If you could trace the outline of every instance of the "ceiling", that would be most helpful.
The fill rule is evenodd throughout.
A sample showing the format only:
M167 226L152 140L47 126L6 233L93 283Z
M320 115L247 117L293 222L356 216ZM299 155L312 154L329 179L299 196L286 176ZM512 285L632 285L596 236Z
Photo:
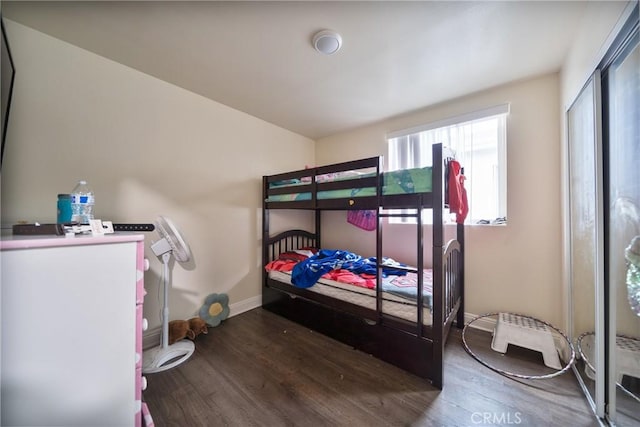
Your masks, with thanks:
M580 24L587 2L533 1L416 1L412 2L386 1L193 2L138 1L12 2L2 1L2 15L7 18L264 120L313 139L318 139L505 83L559 70ZM343 48L334 55L327 56L314 51L311 42L313 34L321 29L333 29L343 36Z

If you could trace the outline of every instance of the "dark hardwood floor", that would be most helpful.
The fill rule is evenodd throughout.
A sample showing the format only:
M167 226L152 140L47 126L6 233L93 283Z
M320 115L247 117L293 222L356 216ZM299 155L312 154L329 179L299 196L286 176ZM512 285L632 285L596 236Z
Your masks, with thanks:
M573 375L569 373L547 380L515 381L487 369L467 354L461 344L461 330L453 329L448 341L445 356L444 388L440 391L431 386L427 381L264 310L259 308L229 319L196 339L196 352L187 362L168 371L147 375L148 386L143 396L149 407L156 426L473 426L500 425L543 426L599 426ZM506 355L493 360L503 368L528 370L528 366L541 367L541 354L509 348ZM469 329L465 336L474 352L490 356L490 333Z

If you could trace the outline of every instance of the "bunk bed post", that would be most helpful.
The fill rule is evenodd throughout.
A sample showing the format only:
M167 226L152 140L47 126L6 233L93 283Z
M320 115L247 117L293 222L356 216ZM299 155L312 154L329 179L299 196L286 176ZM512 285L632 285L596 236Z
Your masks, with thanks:
M269 211L267 207L266 201L268 196L267 193L268 186L267 177L263 175L262 184L262 207L263 205L262 213L263 211L262 220L262 266L266 265L269 261L268 256L268 246L264 243L266 243L269 237ZM263 268L262 274L263 280L263 285L267 284L266 283L266 272Z
M383 238L381 213L382 201L382 195L384 183L383 174L382 175L383 168L382 157L378 157L378 160L376 168L377 184L376 192L377 204L376 213L377 211L376 232L376 260L377 264L376 279L376 303L377 321L379 324L382 320L382 269L381 265L382 261L382 248L383 244L382 239Z
M465 324L464 316L465 312L465 289L464 282L465 280L464 275L465 267L464 269L465 261L465 233L464 224L457 223L457 239L460 245L460 259L459 261L461 265L458 271L457 285L459 290L460 302L458 309L456 321L456 325L458 329L463 329Z
M417 228L416 232L417 254L417 258L416 262L417 268L417 323L416 328L419 339L425 336L423 317L423 307L424 273L424 246L423 242L424 238L424 228L422 218L422 211L423 203L421 199L419 199L416 204L416 222Z
M444 199L443 195L444 181L444 164L442 144L433 144L432 149L432 156L433 164L432 168L433 222L432 252L433 262L433 312L432 329L434 370L433 375L433 385L441 389L443 383L444 325L444 300L445 280L443 268L443 245L444 241L443 230L443 217Z
M317 192L317 177L318 173L317 168L311 169L312 173L311 179L312 191L311 189L313 209L315 210L315 225L316 243L316 247L320 249L322 240L321 237L321 211L318 207Z
M269 239L269 209L267 208L267 204L268 190L269 186L267 177L263 175L262 186L262 203L263 207L262 222L262 266L265 266L269 261L269 247L266 243ZM267 288L268 275L267 271L262 267L262 306L268 305L273 299L273 291Z
M315 228L316 242L315 244L317 248L321 248L321 211L316 209L315 214Z

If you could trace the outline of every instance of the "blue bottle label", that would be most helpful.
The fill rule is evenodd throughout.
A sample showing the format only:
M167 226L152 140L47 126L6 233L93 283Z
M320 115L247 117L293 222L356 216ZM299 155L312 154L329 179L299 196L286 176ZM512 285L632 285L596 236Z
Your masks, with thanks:
M93 204L94 202L94 197L90 195L73 195L72 193L71 198L71 203L89 204Z

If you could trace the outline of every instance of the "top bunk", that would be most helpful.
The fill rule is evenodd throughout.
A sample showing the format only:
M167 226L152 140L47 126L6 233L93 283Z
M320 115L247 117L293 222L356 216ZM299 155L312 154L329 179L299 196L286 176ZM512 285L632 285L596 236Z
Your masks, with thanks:
M383 172L383 160L381 156L310 168L263 177L263 200L265 209L308 209L349 210L376 209L381 206L386 209L401 208L432 208L446 204L444 186L447 182L446 175L448 161L453 158L449 150L440 144L433 144L432 149L433 165L428 167Z

